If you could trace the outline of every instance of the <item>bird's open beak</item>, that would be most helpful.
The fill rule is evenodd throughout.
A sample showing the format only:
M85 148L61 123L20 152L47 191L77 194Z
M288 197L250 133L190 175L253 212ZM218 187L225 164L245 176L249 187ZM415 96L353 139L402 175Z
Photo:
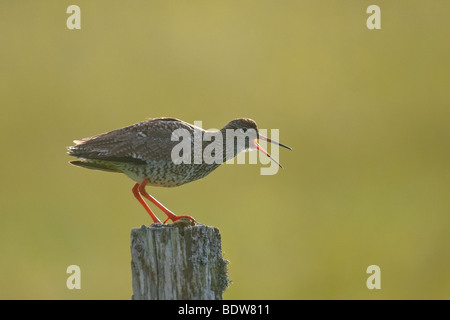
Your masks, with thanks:
M278 162L265 150L257 143L257 139L265 140L265 141L276 144L287 149L292 150L292 148L278 142L270 139L266 137L259 134L258 133L258 138L254 140L254 144L257 149L262 152L266 155L273 161L277 164L278 164L280 168L283 168L281 164Z

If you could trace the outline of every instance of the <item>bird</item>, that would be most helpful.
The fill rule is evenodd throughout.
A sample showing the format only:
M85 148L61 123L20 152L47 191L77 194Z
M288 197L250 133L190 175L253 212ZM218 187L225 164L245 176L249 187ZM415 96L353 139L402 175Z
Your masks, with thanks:
M258 140L263 140L291 150L292 148L261 135L254 120L247 118L239 118L231 121L219 130L205 130L200 127L175 118L165 117L151 118L144 121L108 132L79 140L74 140L75 146L68 146L68 154L79 159L68 162L75 166L91 169L124 174L133 180L135 184L132 189L133 194L150 216L154 224L162 223L142 197L149 200L167 215L164 225L169 221L176 222L182 219L187 219L197 223L193 217L185 215L176 215L146 191L146 186L173 187L182 185L205 177L213 171L223 163L237 156L240 152L258 149L278 165L282 167L271 155L258 144Z

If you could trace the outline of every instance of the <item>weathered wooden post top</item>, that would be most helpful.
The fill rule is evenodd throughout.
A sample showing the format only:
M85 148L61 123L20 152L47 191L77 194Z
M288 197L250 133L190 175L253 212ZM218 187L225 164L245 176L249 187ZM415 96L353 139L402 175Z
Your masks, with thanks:
M131 229L131 258L133 300L162 300L166 299L175 300L187 299L192 300L217 300L222 299L222 295L229 283L227 276L227 261L223 259L221 247L221 236L218 228L199 224L195 225L189 220L183 219L175 223L167 225L157 224Z

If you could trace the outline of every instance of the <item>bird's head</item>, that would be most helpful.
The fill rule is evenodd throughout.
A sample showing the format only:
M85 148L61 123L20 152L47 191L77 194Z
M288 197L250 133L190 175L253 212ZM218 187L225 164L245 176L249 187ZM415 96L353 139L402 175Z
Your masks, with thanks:
M233 134L234 136L232 140L234 148L235 156L241 151L254 150L256 149L262 152L281 167L283 167L276 160L272 158L268 152L261 147L258 143L259 139L267 141L278 145L288 149L292 151L292 148L263 136L259 133L257 125L255 121L251 119L245 118L241 118L230 121L222 130L228 135ZM225 140L230 141L229 138Z

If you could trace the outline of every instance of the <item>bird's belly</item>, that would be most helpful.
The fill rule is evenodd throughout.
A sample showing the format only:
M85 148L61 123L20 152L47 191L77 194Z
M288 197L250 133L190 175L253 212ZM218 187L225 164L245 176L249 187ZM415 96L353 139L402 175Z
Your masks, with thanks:
M168 187L174 187L203 178L215 169L219 165L189 164L178 164L163 162L150 162L146 165L138 166L134 166L130 168L123 168L123 172L130 178L140 184L144 179L148 179L148 184L153 186Z

